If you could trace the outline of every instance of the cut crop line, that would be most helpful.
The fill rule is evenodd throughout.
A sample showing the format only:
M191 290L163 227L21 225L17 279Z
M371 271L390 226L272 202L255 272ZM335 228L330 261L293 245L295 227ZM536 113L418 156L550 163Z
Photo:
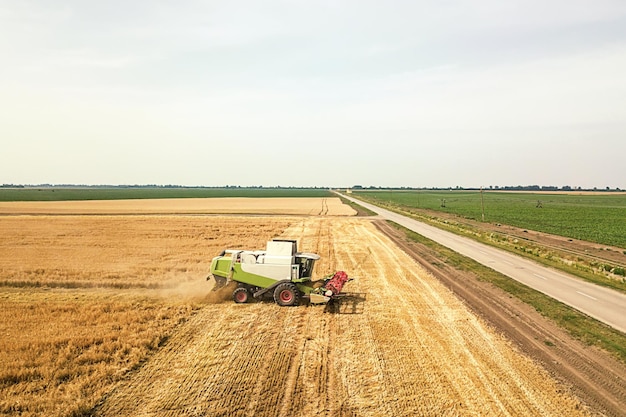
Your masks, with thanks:
M597 298L591 296L582 292L578 291L575 292L577 293L591 299L595 301L597 301Z

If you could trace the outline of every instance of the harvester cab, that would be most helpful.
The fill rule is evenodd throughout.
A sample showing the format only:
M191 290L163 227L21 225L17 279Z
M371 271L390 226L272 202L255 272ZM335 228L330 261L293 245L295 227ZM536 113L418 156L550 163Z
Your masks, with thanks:
M236 303L245 303L254 298L258 299L271 295L277 304L284 306L298 305L302 299L306 299L315 304L323 304L341 296L340 293L345 283L350 280L344 271L338 271L317 281L312 280L313 269L316 261L321 258L315 253L297 252L297 240L288 240L275 239L267 243L266 250L251 251L247 250L225 250L212 260L208 281L214 281L213 292L234 281L238 284L233 293L233 298Z

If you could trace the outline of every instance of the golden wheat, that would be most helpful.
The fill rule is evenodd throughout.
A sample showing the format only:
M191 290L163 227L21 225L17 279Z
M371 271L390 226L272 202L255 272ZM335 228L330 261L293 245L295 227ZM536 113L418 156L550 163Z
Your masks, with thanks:
M172 416L187 415L241 416L334 415L487 415L588 415L583 405L563 386L469 311L462 302L376 230L368 220L344 217L130 216L25 216L0 218L0 274L5 287L0 290L0 414L29 416L136 415ZM322 257L314 270L317 278L341 268L356 278L345 287L364 296L348 314L327 314L323 306L280 307L272 303L237 304L223 301L227 291L209 303L205 279L211 257L226 248L261 249L267 240L278 235L299 240L300 250L319 253Z
M145 288L170 287L206 276L211 258L225 248L249 247L262 248L265 240L270 239L290 224L293 219L266 217L168 216L0 216L0 284L7 286L43 286L72 288L96 286L122 288L141 287Z
M282 308L270 303L207 305L190 320L126 383L108 397L96 411L96 415L117 416L149 415L163 417L186 415L237 416L457 416L466 415L499 416L556 415L587 416L580 402L531 360L513 349L509 343L475 316L450 292L377 231L368 220L307 218L287 229L281 237L299 239L301 250L323 254L315 274L324 274L330 270L344 269L357 279L344 287L366 295L356 310L348 309L345 314L327 314L322 306Z
M175 327L190 317L199 304L172 302L161 299L136 296L122 296L108 292L96 293L29 291L6 290L1 293L0 320L0 415L30 415L65 416L93 408L97 401L130 371L137 368L147 356L165 342Z
M207 302L224 299L209 295L206 280L211 259L225 247L263 247L265 241L281 233L293 219L266 217L251 218L233 217L147 216L0 216L0 280L4 285L0 292L0 415L43 416L72 416L89 415L96 404L132 371L136 369L167 340L176 328Z
M349 206L343 204L339 198L189 198L187 199L155 199L133 200L72 201L28 202L0 202L0 214L270 214L328 216L354 216L357 212Z

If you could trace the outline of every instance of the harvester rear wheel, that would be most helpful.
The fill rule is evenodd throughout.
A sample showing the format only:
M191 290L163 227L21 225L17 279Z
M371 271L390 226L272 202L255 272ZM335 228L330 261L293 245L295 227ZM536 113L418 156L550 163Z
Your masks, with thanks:
M282 283L275 288L274 295L274 299L277 304L281 306L291 306L298 305L300 302L301 295L295 284L291 283Z
M235 303L246 303L249 301L250 295L247 289L242 287L239 287L234 290L233 295L233 299Z

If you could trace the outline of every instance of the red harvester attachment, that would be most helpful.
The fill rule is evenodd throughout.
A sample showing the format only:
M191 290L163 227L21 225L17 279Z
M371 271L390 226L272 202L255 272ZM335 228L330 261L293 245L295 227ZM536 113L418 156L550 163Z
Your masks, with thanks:
M345 283L349 280L347 274L343 271L337 271L331 279L324 286L326 290L330 290L333 295L338 295L341 291Z

